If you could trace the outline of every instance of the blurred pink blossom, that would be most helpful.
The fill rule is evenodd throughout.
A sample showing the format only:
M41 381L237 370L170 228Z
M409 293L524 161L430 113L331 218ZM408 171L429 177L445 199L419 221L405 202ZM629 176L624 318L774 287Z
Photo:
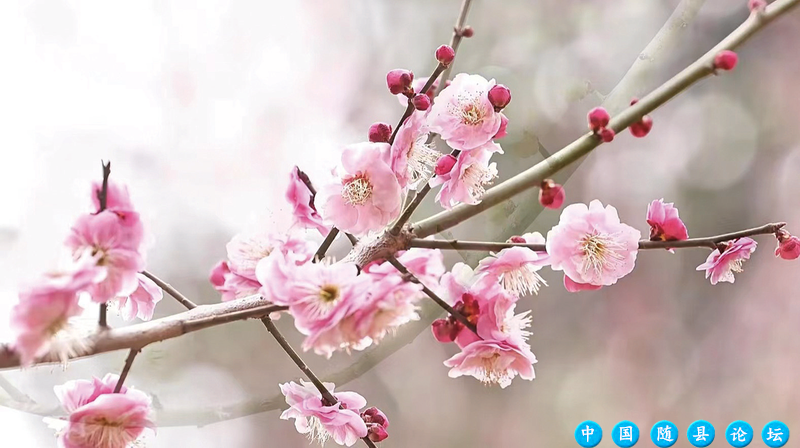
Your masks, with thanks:
M305 176L296 165L291 172L288 186L285 195L287 200L293 208L293 218L294 224L304 228L316 228L324 237L329 232L330 227L325 225L322 218L319 214L314 206L312 193L307 185L302 181L301 176Z

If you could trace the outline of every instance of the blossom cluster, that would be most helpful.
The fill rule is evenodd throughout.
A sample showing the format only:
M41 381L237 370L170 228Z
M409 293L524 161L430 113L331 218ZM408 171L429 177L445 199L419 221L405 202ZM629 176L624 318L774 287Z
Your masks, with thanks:
M79 302L82 295L94 303L115 305L123 319L131 320L137 317L143 320L151 319L157 302L163 298L163 291L141 272L145 266L145 231L139 215L132 204L127 188L123 185L106 180L106 187L99 183L92 184L91 211L78 217L65 241L67 251L64 264L59 270L49 272L20 288L18 304L12 309L11 326L16 336L14 347L19 354L23 365L31 365L38 358L53 350L64 360L87 349L83 338L70 335L77 327L71 324L84 310Z

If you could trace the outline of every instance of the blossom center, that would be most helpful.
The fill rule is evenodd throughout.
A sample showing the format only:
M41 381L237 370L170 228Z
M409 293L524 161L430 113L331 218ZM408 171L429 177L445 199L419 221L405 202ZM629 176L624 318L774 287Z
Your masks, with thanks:
M494 173L478 164L472 164L464 171L461 177L468 189L471 195L475 198L480 198L485 192L485 185L491 184L495 177Z
M502 284L505 290L516 294L522 296L532 293L538 294L541 285L547 286L546 282L536 271L533 266L527 264L516 268L508 270L502 273L501 278Z
M591 271L598 275L602 274L604 270L608 269L613 270L623 262L624 257L618 252L625 248L617 242L609 235L599 233L586 235L580 242L580 247L584 254L583 273L587 274Z
M330 436L330 434L327 430L322 424L319 418L315 416L309 416L308 419L308 437L310 441L318 441L322 446Z
M320 299L325 303L333 303L338 299L340 295L340 291L338 286L334 285L325 285L320 288L319 295Z
M357 206L363 205L372 196L373 186L364 175L358 175L348 180L343 184L342 196L347 204Z
M502 357L496 352L486 357L481 360L481 366L479 367L480 375L480 381L485 385L500 384L509 381L511 378L506 369L500 367L498 360Z
M744 259L740 258L730 262L729 269L730 271L735 273L739 273L743 272L743 267Z
M436 164L441 154L435 150L432 144L427 144L428 134L421 134L412 143L407 152L407 172L410 178L411 183L415 184L422 179L428 177L432 172L431 167Z
M462 106L461 113L462 123L468 125L474 126L482 123L485 117L485 113L479 105L473 102Z

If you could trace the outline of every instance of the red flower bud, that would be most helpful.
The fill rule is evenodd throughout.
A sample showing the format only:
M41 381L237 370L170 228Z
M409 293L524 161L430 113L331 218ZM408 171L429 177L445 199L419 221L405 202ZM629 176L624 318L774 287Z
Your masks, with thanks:
M587 116L589 127L593 132L597 132L606 127L609 123L610 119L610 115L603 107L597 107L591 110L590 110Z
M416 110L425 111L430 107L431 103L431 99L428 95L424 94L416 94L413 99L412 102Z
M612 142L615 136L615 132L612 129L608 128L603 128L600 132L599 134L603 142L607 143Z
M473 37L474 33L474 29L470 26L466 26L461 29L460 35L465 38L468 38Z
M436 164L435 169L435 174L438 176L442 176L449 173L453 168L457 160L454 156L450 154L446 154L439 158Z
M380 442L388 438L388 433L384 427L379 425L373 425L368 428L368 437L370 441L375 442Z
M494 107L495 111L498 112L507 106L511 100L511 96L510 91L507 87L501 84L497 84L490 89L488 93L488 98L490 102Z
M435 52L435 56L437 60L442 66L446 67L450 65L453 61L455 57L455 51L451 46L447 45L440 45Z
M525 244L527 241L521 236L513 236L506 241L510 243L521 244Z
M437 319L432 324L431 329L436 340L443 343L453 342L460 331L460 326L455 325L446 319Z
M387 85L391 93L396 95L402 93L410 97L413 93L412 83L414 78L413 72L403 69L395 69L387 72Z
M561 207L565 199L565 193L563 187L559 184L555 183L552 179L546 179L540 184L539 199L540 204L547 208L556 209ZM520 242L525 242L524 239Z
M751 13L758 12L763 12L767 6L767 2L764 0L749 0L748 3L748 7L751 12Z
M732 70L736 65L738 61L738 56L735 52L728 50L723 50L716 55L714 59L714 68L723 70L728 71Z
M639 138L646 136L650 131L653 125L653 121L649 116L645 115L640 121L632 124L629 128L630 131L633 136Z
M389 124L381 122L376 122L370 126L368 134L370 142L388 142L391 136L392 132L392 128Z
M778 239L778 245L775 251L775 256L779 257L786 260L793 260L800 257L800 238L792 235L788 232L784 230L780 230L776 235Z

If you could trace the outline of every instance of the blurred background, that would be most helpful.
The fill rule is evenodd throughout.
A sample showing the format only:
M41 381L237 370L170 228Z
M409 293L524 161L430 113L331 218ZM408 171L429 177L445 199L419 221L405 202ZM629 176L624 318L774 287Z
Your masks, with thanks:
M225 255L225 243L238 231L255 228L284 230L290 221L283 196L291 167L297 164L314 179L330 169L342 145L365 140L372 121L396 122L404 109L385 87L385 72L402 66L424 77L434 68L433 49L449 40L461 0L139 1L13 0L0 3L0 153L0 320L6 323L19 284L57 265L62 242L75 217L89 209L89 183L101 176L100 160L112 160L112 177L127 183L152 235L147 268L201 304L220 301L207 279L210 268ZM653 423L666 418L679 426L682 447L689 423L706 418L721 432L732 421L742 418L758 430L775 418L800 431L800 387L797 382L800 317L798 264L774 258L775 239L767 235L734 284L711 285L695 268L709 255L706 249L640 252L636 270L613 287L577 294L564 292L560 273L543 271L550 287L520 302L518 310L532 309L537 378L531 382L516 380L508 389L486 388L472 378L449 379L442 363L456 348L435 342L425 326L438 312L426 307L424 322L379 345L374 359L391 356L336 390L357 390L391 419L386 447L454 447L574 446L573 429L584 419L596 420L608 433L600 446L611 446L610 429L621 419L636 422L645 440ZM740 48L737 70L705 80L652 114L655 124L647 139L634 139L627 131L561 175L569 203L597 200L617 206L622 220L647 234L646 208L653 198L675 202L692 236L709 236L783 220L800 233L800 87L799 83L800 9L770 25ZM623 0L612 2L569 0L474 0L467 22L476 33L459 48L454 71L477 73L511 87L509 136L500 142L507 153L495 158L504 180L586 133L585 111L602 103L637 60L639 69L605 103L613 112L666 80L712 47L747 17L746 0ZM258 324L242 321L147 347L134 365L127 383L154 396L160 430L151 447L305 447L309 442L280 416L279 383L299 379L297 370ZM54 436L41 417L60 413L52 387L65 381L120 371L126 353L118 352L69 364L0 372L0 430L8 446L55 447ZM558 221L558 211L541 212L533 194L526 194L452 230L457 238L502 240L527 230L545 233ZM307 362L324 377L368 358L358 353L336 355L329 361L307 353ZM642 52L677 7L683 13L655 54ZM182 310L167 296L156 309L156 318ZM447 260L476 262L483 254L452 253ZM301 341L288 318L279 322L294 343ZM438 211L429 197L415 218ZM3 323L0 341L12 337Z

